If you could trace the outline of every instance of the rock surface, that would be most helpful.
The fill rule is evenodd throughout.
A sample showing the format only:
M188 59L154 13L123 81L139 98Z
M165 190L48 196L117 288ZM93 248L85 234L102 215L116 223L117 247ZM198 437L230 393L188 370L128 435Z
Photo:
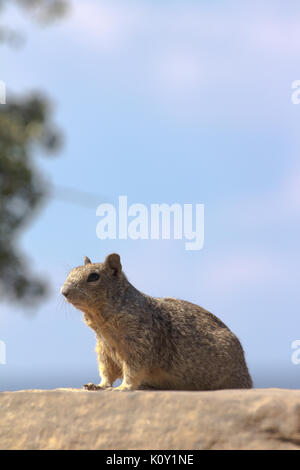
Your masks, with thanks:
M109 450L134 449L282 449L300 449L300 390L268 389L238 390L228 390L208 392L147 391L125 392L92 392L81 390L59 389L50 391L31 391L5 392L0 393L0 449L105 449Z

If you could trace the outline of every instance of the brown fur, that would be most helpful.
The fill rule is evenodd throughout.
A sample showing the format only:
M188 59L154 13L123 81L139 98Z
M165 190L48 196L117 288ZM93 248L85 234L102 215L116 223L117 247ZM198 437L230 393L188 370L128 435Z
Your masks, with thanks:
M242 347L236 336L215 316L201 307L185 301L171 298L154 298L140 292L131 285L122 271L119 254L110 254L103 263L91 263L90 259L85 257L85 265L73 269L68 276L62 288L62 293L70 303L83 312L86 324L95 331L97 339L96 351L98 356L99 370L101 381L100 385L89 384L84 387L90 390L108 389L113 390L157 389L196 390L210 390L230 388L252 388L252 382L245 360ZM123 383L118 388L111 388L117 378L123 379ZM96 273L100 278L88 281L90 273Z

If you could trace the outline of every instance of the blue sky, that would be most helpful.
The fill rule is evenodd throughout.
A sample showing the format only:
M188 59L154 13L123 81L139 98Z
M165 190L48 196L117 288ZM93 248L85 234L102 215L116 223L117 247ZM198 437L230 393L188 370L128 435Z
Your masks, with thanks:
M291 362L291 342L300 338L299 297L300 162L299 157L300 106L291 103L291 83L299 77L300 30L298 2L256 1L247 2L93 1L74 1L69 17L45 30L10 9L6 16L27 35L26 45L19 50L1 49L0 79L5 81L10 91L23 93L35 89L42 89L53 99L55 120L65 132L65 143L60 155L52 159L37 156L36 163L49 185L68 187L95 194L95 205L88 208L53 197L22 236L20 243L34 270L49 281L52 293L34 313L2 303L0 313L0 339L6 343L7 365L0 365L0 389L69 386L78 386L87 381L97 381L97 368L94 350L95 337L83 323L79 312L63 302L58 291L69 269L82 263L84 255L101 262L110 251L120 252L125 272L136 287L152 295L183 298L199 304L216 314L238 335L244 347L251 372L256 386L300 387L300 366ZM202 251L184 251L184 241L150 240L99 240L96 236L96 206L102 202L116 203L119 195L127 195L129 203L203 203L205 207L205 243Z

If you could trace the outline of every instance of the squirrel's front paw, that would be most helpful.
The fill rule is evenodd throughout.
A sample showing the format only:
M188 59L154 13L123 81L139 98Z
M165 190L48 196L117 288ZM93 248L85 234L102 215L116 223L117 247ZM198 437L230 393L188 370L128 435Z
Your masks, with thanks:
M133 391L135 390L133 386L128 384L123 384L115 388L113 388L113 391Z
M93 391L97 391L105 389L99 385L97 385L93 383L87 383L89 384L84 384L83 387L85 390Z

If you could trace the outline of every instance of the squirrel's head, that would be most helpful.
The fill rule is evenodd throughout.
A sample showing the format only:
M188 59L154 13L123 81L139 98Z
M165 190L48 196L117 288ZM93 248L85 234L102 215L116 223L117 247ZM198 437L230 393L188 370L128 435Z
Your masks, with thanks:
M92 263L88 257L84 257L84 265L76 268L72 269L61 289L61 293L63 294L67 301L82 311L90 310L94 310L98 308L110 297L116 293L118 285L126 278L122 272L122 268L119 255L114 253L107 256L103 263Z

